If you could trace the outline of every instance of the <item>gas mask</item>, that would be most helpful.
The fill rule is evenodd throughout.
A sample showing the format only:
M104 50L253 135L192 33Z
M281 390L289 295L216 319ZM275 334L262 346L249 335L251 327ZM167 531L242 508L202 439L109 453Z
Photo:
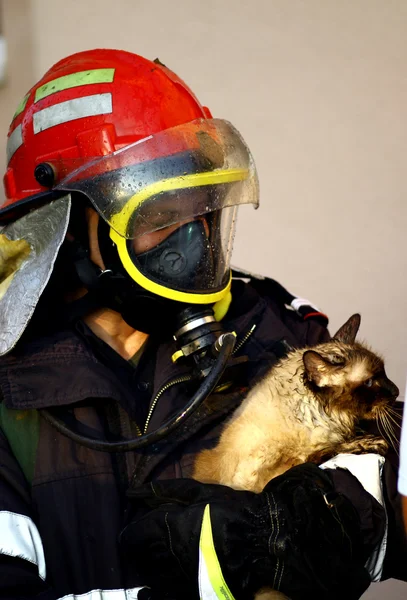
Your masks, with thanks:
M133 245L129 253L134 263L138 263L140 271L150 274L152 279L166 283L181 290L187 290L191 289L200 290L210 289L213 285L214 277L214 259L203 221L199 220L187 223L179 227L163 241L151 249L136 255Z

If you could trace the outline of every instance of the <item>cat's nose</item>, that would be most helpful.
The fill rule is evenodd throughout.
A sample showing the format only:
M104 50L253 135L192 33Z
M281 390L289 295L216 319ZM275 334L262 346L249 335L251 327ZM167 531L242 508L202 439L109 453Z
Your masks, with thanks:
M390 396L395 400L399 395L399 388L391 381L389 381L387 385L387 390Z

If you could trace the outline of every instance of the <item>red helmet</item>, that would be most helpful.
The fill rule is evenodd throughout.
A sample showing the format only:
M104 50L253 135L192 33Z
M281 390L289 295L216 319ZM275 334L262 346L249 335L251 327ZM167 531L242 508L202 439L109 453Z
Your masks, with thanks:
M82 52L64 59L51 68L23 99L13 118L7 142L8 167L4 179L6 201L0 209L0 223L18 218L26 207L31 209L68 193L86 197L110 227L109 233L125 271L140 287L158 296L189 303L213 303L223 299L230 286L230 263L237 207L245 202L258 206L257 174L249 149L237 130L227 121L212 119L209 110L201 105L186 84L163 65L123 51L102 49ZM154 253L143 238L143 251L135 239L179 224L166 245L156 243ZM205 231L190 232L206 226Z
M159 62L153 62L134 54L123 51L107 49L99 49L77 53L62 60L52 67L38 83L31 89L18 106L9 129L7 148L7 169L4 179L6 200L0 210L0 220L8 220L27 204L46 199L51 188L70 172L86 163L92 158L104 156L150 135L197 119L212 118L209 110L201 105L193 93L181 79ZM58 173L58 164L64 166Z

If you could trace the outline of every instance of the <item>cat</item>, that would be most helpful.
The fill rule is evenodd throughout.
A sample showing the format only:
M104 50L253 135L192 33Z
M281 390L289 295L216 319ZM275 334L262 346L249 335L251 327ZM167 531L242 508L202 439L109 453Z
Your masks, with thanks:
M385 438L365 433L357 435L358 423L363 420L375 420L386 429L392 405L399 393L397 386L386 376L383 360L366 346L355 341L360 324L360 314L355 314L340 328L331 341L311 347L292 350L286 357L280 360L250 392L226 423L218 443L214 448L200 452L195 460L193 478L204 483L219 483L239 490L262 491L268 481L300 463L313 462L319 464L338 453L376 453L384 455L389 448ZM265 589L256 594L256 600L268 600L287 597L277 591Z

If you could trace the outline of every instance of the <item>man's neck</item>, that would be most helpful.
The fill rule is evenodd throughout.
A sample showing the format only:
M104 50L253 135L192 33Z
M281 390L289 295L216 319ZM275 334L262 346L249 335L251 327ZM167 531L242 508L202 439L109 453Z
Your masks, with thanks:
M136 330L129 326L122 318L120 314L108 308L104 308L96 311L85 317L84 320L93 333L113 349L126 360L131 359L142 346L149 335Z

